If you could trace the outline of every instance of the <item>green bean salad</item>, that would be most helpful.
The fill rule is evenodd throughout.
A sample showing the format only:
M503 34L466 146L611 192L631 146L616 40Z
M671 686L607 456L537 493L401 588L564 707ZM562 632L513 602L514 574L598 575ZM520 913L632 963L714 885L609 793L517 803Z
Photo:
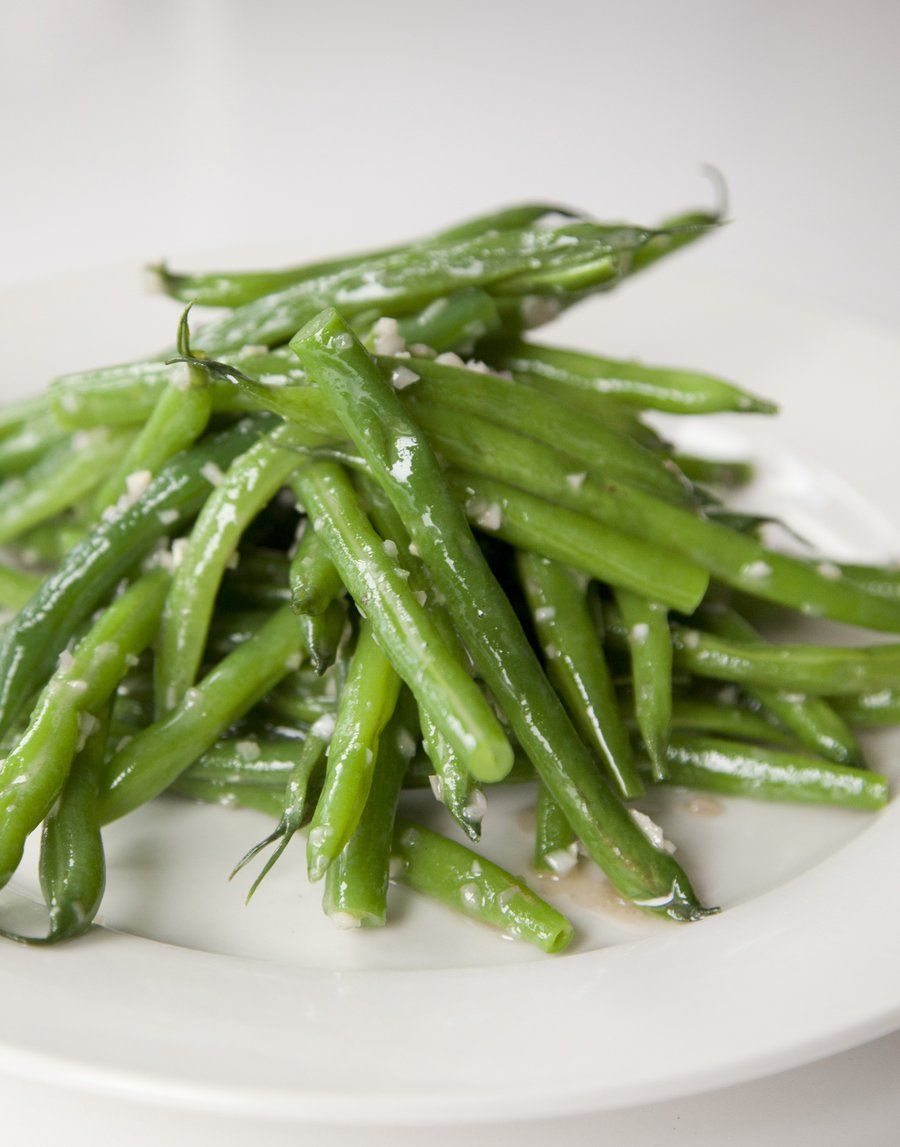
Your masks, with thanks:
M876 810L888 800L887 780L868 767L853 730L900 722L900 642L849 648L774 642L764 635L785 611L900 634L900 572L773 550L766 540L770 519L728 509L727 492L752 478L750 466L678 454L644 415L774 414L775 405L713 375L613 359L545 343L532 331L719 227L719 213L689 211L652 228L599 222L582 213L539 202L502 210L400 246L272 271L184 274L152 267L157 286L184 305L174 347L140 361L63 376L43 394L0 409L0 810L0 885L17 872L28 835L42 827L39 871L50 922L41 936L3 935L24 943L53 943L83 934L96 918L105 886L102 827L162 795L256 810L271 818L272 831L235 861L253 891L303 828L309 880L322 883L324 910L338 927L385 925L394 881L551 953L567 947L574 928L556 908L476 849L495 786L529 783L537 788L533 869L551 879L594 861L620 896L653 915L688 923L711 914L655 824L628 804L654 785L674 785L718 794ZM405 791L429 788L446 813L447 835L410 819Z

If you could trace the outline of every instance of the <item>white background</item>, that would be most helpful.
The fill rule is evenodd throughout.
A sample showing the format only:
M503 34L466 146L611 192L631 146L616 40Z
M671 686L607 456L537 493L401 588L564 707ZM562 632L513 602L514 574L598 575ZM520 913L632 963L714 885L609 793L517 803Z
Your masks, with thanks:
M511 199L544 197L643 222L713 197L698 171L703 162L716 164L729 178L733 225L685 259L827 302L894 327L900 314L900 230L897 226L900 6L890 0L861 2L589 2L346 0L342 3L215 0L4 2L0 8L0 285L113 263L134 263L204 247L283 246L287 261L310 234L377 240L422 230ZM621 1144L892 1141L900 1100L889 1083L900 1061L900 1037L783 1078L598 1124ZM60 1118L91 1120L94 1106L59 1104ZM515 1129L510 1142L532 1142L528 1130ZM31 1143L23 1122L15 1143Z

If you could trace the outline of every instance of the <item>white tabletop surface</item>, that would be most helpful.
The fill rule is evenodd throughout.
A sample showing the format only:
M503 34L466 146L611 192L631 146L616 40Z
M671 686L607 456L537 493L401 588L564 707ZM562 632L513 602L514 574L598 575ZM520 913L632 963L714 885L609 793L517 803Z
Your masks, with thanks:
M893 0L795 0L773 5L753 0L492 2L488 0L345 0L339 3L219 0L5 0L0 9L0 131L4 160L0 197L0 284L213 247L284 244L285 259L308 233L396 238L508 200L544 197L643 222L713 197L699 166L714 163L729 179L733 225L684 259L828 302L895 328L900 314L900 230L897 226L900 8ZM571 1124L566 1142L599 1141L637 1147L673 1144L892 1143L899 1114L900 1033L817 1065L717 1093ZM100 1123L116 1125L129 1143L202 1143L189 1115L157 1115L5 1081L0 1092L16 1111L8 1141L28 1147L65 1126L70 1144L84 1143ZM535 1126L496 1129L478 1142L537 1144L561 1129ZM216 1144L247 1142L239 1125L219 1128ZM319 1136L317 1143L349 1143L347 1136Z

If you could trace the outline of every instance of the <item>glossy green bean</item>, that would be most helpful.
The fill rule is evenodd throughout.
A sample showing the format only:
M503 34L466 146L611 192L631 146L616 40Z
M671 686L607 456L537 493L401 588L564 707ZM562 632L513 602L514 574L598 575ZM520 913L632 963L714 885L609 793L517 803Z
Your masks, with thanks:
M885 776L864 770L781 750L690 734L674 733L668 748L666 783L732 796L748 796L763 800L824 804L863 810L880 809L887 803L888 785Z
M290 566L289 579L292 605L297 614L314 615L323 613L331 603L344 590L340 575L329 557L328 548L307 520Z
M416 746L407 726L409 722L408 706L402 697L380 740L370 790L356 829L344 848L328 868L323 897L323 908L334 924L341 928L385 925L387 914L387 898L395 816L403 780Z
M591 474L575 485L566 458L550 447L500 429L491 436L492 451L431 434L439 449L452 464L520 486L523 490L591 518L608 528L647 542L659 558L667 549L742 592L813 615L887 632L900 632L900 603L873 596L846 578L835 578L830 570L812 567L804 561L762 546L757 540L625 482L595 479ZM671 604L666 595L622 582L618 584ZM473 419L470 438L474 441L479 428ZM613 577L599 578L617 584Z
M326 775L322 792L314 812L307 843L308 872L311 880L320 880L354 833L368 797L381 734L392 715L399 695L401 680L378 645L374 631L369 622L363 621L356 648L351 659L348 675L339 699L334 730L329 747Z
M395 827L394 850L400 862L396 868L396 879L474 919L501 929L506 934L532 943L549 953L560 952L568 946L575 934L571 924L558 912L529 889L523 882L464 846L401 818Z
M166 465L134 505L112 520L99 523L82 543L77 544L0 635L0 735L10 728L27 701L45 681L55 661L82 623L109 595L119 580L152 551L159 538L190 518L206 498L211 486L202 473L208 465L225 466L254 440L266 422L248 420L205 442Z
M573 567L603 582L628 589L687 613L693 612L706 592L708 578L704 571L661 547L609 528L590 518L547 501L500 481L452 470L447 475L449 485L463 506L470 521L482 531L493 535L522 550L535 553Z
M549 559L519 551L516 560L520 580L544 657L546 671L583 738L594 749L618 792L625 800L642 795L644 787L634 762L631 746L599 639L593 627L587 600L588 584L585 576Z
M510 370L517 379L589 412L596 411L602 416L603 405L597 406L595 398L610 398L643 409L653 409L679 414L691 414L725 412L775 413L777 406L714 376L672 368L647 366L637 362L617 360L571 350L518 341L482 347L485 357L496 369Z
M824 698L804 696L745 683L746 692L772 713L783 726L794 732L801 743L817 754L838 764L863 765L864 761L860 748L847 724ZM710 609L704 615L704 624L715 634L729 640L762 644L762 639L753 626L732 609Z
M688 628L675 627L673 636L677 665L698 676L815 696L844 695L900 688L900 643L860 647L846 647L792 644L772 645L754 642L729 640Z
M577 840L569 822L545 785L538 786L538 795L535 818L535 839L533 863L536 870L550 872L558 876L566 875L578 862L578 851Z
M487 808L487 802L482 790L426 708L420 708L419 715L423 744L435 771L428 779L435 795L470 839L477 842L480 838L482 821ZM430 615L443 639L456 656L465 661L468 656L462 646L444 607L438 603L434 585L424 565L410 549L410 538L401 518L379 484L361 474L358 479L371 519L383 538L388 539L396 546L399 558L410 574L408 584L414 594L426 593L432 602Z
M621 229L612 237L599 225L580 223L555 229L519 229L476 236L436 247L406 248L360 267L350 267L300 282L239 307L198 332L197 341L207 354L217 356L247 343L276 346L287 341L302 326L326 306L337 306L348 319L374 306L388 317L423 308L435 299L465 287L491 287L497 283L524 295L542 289L614 283L626 270L631 253L649 240L650 233L640 228Z
M346 474L333 462L317 462L299 468L292 482L352 597L368 617L388 657L421 706L427 709L474 776L490 780L504 776L512 763L512 751L500 725L474 681L440 635L426 607L408 587L404 570L368 521Z
M543 216L560 213L559 209L543 204L528 204L477 217L418 242L340 256L336 258L277 270L247 271L222 271L203 274L182 274L172 272L165 264L153 265L149 269L161 290L175 298L203 306L236 307L282 290L293 285L380 261L387 256L401 254L413 247L459 242L479 237L487 232L526 227Z
M271 500L302 460L293 448L297 429L283 424L266 434L233 462L227 473L207 469L214 489L199 514L175 570L162 621L155 662L156 710L158 718L176 707L193 684L201 664L217 594L226 569L248 525Z
M0 804L5 812L0 830L0 887L6 884L19 864L27 836L42 822L63 786L81 740L89 734L97 720L91 716L112 694L125 672L130 660L154 639L169 577L161 570L144 575L109 606L76 647L73 654L63 658L41 694L23 735L0 767Z
M82 748L76 752L68 776L57 801L44 822L39 865L41 889L49 914L49 927L45 936L27 936L0 929L0 936L30 945L44 946L75 938L89 930L100 906L106 882L105 857L96 806L109 729L109 703L95 714L96 728L87 737Z
M184 698L178 707L142 731L112 757L107 766L100 802L100 814L103 824L115 820L159 795L191 764L212 746L222 733L266 695L299 662L301 638L295 617L287 605L270 617L260 630L215 666Z
M687 498L687 486L659 455L615 429L610 429L599 419L549 399L540 392L500 377L425 359L384 359L380 359L393 379L417 374L421 377L408 391L411 412L429 432L442 429L445 435L465 438L462 430L472 415L550 444L572 458L573 473L581 469L597 470L610 477L621 477L680 500Z
M291 344L308 373L328 395L347 432L395 506L438 588L444 595L453 621L522 745L582 841L619 890L643 906L678 919L693 919L705 914L679 865L648 841L600 775L538 663L509 602L498 585L466 523L460 506L446 485L439 462L389 384L334 310L325 312L298 334Z
M666 748L672 713L672 690L673 648L666 609L661 603L649 600L622 589L615 589L615 598L626 628L634 691L634 705L638 726L653 767L654 780L664 779L666 764Z
M250 809L275 818L281 815L283 800L281 789L263 784L237 784L182 775L173 782L168 791L186 799L203 803Z

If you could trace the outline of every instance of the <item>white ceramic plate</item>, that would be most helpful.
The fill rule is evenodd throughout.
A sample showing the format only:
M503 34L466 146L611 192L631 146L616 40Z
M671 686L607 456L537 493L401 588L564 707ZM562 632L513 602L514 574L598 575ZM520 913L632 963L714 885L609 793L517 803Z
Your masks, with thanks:
M569 889L544 885L541 890L574 917L580 935L570 954L547 958L397 888L392 926L379 932L335 933L302 875L302 848L288 855L245 910L244 886L224 879L235 859L267 826L256 814L161 801L108 830L109 885L100 928L81 942L50 951L0 947L4 1002L0 1034L0 1072L201 1110L359 1125L495 1120L598 1110L650 1101L750 1078L827 1054L891 1029L900 1022L900 925L895 902L900 863L900 810L895 803L879 816L731 801L691 803L688 794L670 790L642 804L662 824L705 899L725 906L722 915L686 928L646 920L618 904L594 871ZM616 354L695 365L725 374L784 403L778 421L719 418L684 426L686 443L759 459L764 475L743 501L780 513L835 556L893 557L900 553L897 533L898 343L880 331L733 283L662 271L566 319L559 337ZM4 400L38 387L55 372L133 357L170 341L177 312L168 302L144 297L131 270L25 287L2 298L0 341ZM491 797L484 850L517 871L527 871L529 792ZM2 901L5 919L33 917L37 900L34 848ZM871 740L872 759L897 780L896 739L884 735Z

